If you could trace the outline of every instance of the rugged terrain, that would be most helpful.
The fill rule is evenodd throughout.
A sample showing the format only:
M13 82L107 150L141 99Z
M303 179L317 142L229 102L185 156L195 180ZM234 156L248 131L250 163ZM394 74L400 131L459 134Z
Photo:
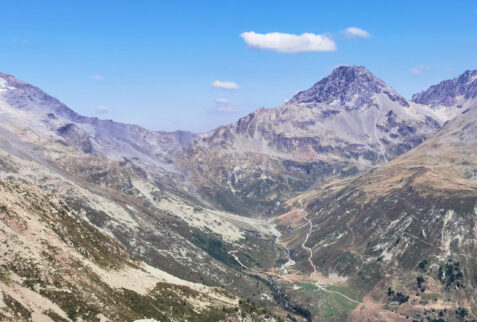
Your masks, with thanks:
M462 114L447 123L439 132L411 151L361 176L331 183L323 188L290 201L290 211L277 218L280 229L286 233L283 239L291 250L291 256L297 263L296 267L309 275L301 276L303 287L289 290L291 301L310 301L308 307L316 316L339 319L345 316L352 320L398 320L407 318L448 321L471 320L476 319L476 257L475 249L477 208L477 102L473 94L475 83L469 84L469 71L446 85L458 83L466 85L466 90L453 92L468 98L460 109ZM323 290L335 290L341 301L324 298ZM422 97L430 95L424 91ZM459 108L449 104L448 108Z
M217 129L201 136L190 148L183 167L189 170L191 179L199 188L204 197L224 209L238 213L252 215L256 213L270 214L277 210L283 202L296 194L325 183L332 179L349 177L370 169L410 150L438 130L446 119L429 107L406 100L365 68L360 66L343 66L335 69L329 76L318 82L309 89L299 93L282 106L274 109L261 109L242 118L237 122Z
M0 319L128 320L143 317L182 320L266 319L355 320L443 319L447 320L472 319L476 313L474 246L477 180L476 71L468 71L456 79L443 82L407 100L362 66L342 66L280 107L260 110L206 134L154 132L137 126L81 116L37 88L8 75L0 74L0 227L2 234L0 265Z
M424 104L429 106L445 118L450 119L462 113L462 111L468 108L477 98L477 70L468 70L458 77L450 80L446 80L438 84L432 86L427 90L413 95L412 100L417 103Z
M0 251L2 255L0 263L0 320L29 321L105 320L130 321L146 316L154 317L163 321L176 320L200 320L205 321L221 319L235 320L243 313L251 319L256 319L265 313L255 308L226 290L189 282L147 265L135 258L113 238L100 231L87 222L54 194L46 193L39 188L25 183L0 180Z
M112 238L142 265L147 265L193 283L199 283L205 287L221 287L229 291L232 298L243 297L257 306L277 308L277 303L267 281L244 273L235 253L239 250L248 266L270 267L283 255L275 241L276 232L266 223L259 220L246 218L212 209L202 202L187 178L171 166L168 156L173 154L172 150L189 141L195 135L179 132L170 134L150 131L134 126L80 116L55 99L35 87L20 81L11 76L2 75L0 94L0 178L9 184L24 183L53 194L79 217ZM14 273L4 257L0 263L7 274ZM100 316L82 312L76 318L100 319ZM23 246L15 243L10 246L16 257ZM26 216L38 209L29 208L24 210ZM70 292L66 286L59 289L63 292ZM105 316L112 318L114 313L108 312ZM100 296L91 290L91 296ZM26 285L33 290L36 285ZM52 270L60 269L51 264Z

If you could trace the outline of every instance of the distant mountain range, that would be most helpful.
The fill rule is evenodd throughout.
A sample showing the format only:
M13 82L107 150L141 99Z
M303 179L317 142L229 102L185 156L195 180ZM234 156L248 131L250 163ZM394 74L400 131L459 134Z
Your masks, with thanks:
M0 320L49 320L127 320L148 316L166 320L238 320L243 316L249 319L380 320L415 318L455 320L477 318L474 245L477 196L477 128L477 71L468 71L458 77L431 87L407 100L362 66L341 66L309 89L298 93L283 105L273 109L260 109L233 123L202 134L179 131L173 133L153 131L136 126L82 116L34 86L0 73L0 241ZM132 278L140 276L142 281L131 282ZM70 281L63 276L77 276Z
M207 198L224 209L244 214L275 212L282 202L299 192L321 185L334 178L341 178L357 174L384 163L412 149L438 130L449 119L447 115L425 105L407 100L362 66L343 66L335 69L331 74L307 90L299 93L285 104L275 109L261 109L242 118L238 122L222 127L203 135L187 150L188 158L180 158L186 162L183 166L194 173L192 179Z

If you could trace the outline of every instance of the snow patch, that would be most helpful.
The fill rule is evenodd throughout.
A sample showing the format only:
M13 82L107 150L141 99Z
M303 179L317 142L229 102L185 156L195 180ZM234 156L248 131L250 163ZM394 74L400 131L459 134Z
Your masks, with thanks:
M13 87L9 86L8 87L8 82L3 78L0 77L0 93L5 92L8 90L14 89Z

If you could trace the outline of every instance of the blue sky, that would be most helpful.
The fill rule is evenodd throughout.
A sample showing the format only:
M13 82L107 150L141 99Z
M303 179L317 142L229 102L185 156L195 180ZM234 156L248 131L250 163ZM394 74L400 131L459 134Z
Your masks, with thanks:
M257 108L278 106L298 91L308 88L331 72L338 65L363 65L406 97L442 80L454 77L468 69L477 69L477 1L264 1L147 1L68 1L16 1L1 1L0 38L0 71L14 75L41 88L82 114L142 125L150 129L206 131L233 121ZM332 42L336 50L283 53L272 50L252 48L253 44L247 45L241 34L251 31L259 35L274 32L299 35L310 33ZM240 88L235 90L221 90L210 86L215 80L233 82ZM351 37L342 32L350 27L356 27L368 32L370 37Z

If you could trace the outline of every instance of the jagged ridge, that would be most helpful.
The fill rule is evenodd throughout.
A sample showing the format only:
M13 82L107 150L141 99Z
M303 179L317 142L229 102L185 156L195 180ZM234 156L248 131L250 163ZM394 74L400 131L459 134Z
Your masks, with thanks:
M442 81L438 84L432 86L428 89L412 96L412 101L421 104L429 105L434 107L441 106L449 107L453 106L458 102L458 98L462 97L466 100L477 99L477 70L468 70L454 79Z

